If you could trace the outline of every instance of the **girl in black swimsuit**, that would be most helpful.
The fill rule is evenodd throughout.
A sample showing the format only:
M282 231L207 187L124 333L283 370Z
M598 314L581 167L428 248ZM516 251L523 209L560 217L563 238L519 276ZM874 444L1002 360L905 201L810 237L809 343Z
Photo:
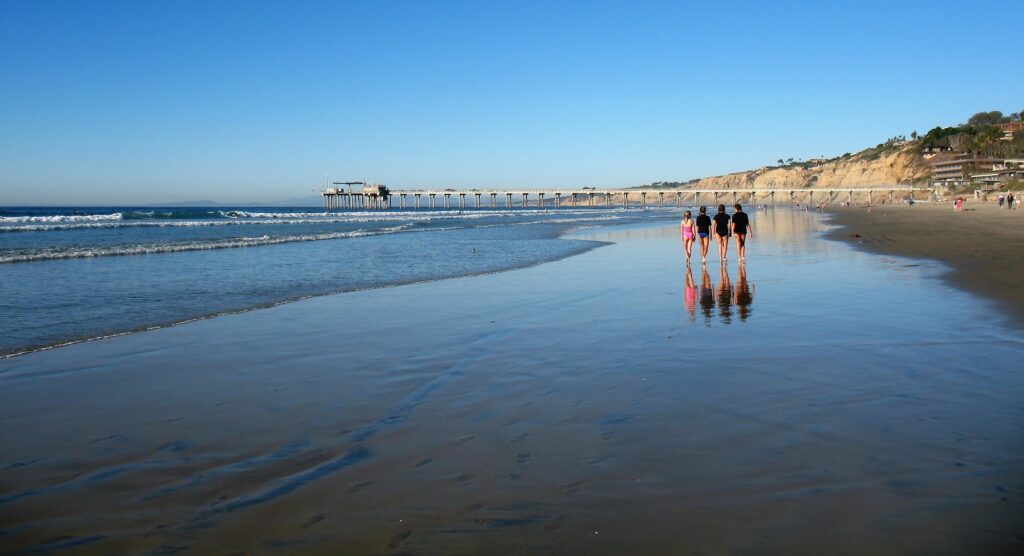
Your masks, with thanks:
M730 230L730 217L726 214L724 204L718 205L718 212L713 219L715 227L715 234L718 241L720 261L724 263L727 261L728 241Z

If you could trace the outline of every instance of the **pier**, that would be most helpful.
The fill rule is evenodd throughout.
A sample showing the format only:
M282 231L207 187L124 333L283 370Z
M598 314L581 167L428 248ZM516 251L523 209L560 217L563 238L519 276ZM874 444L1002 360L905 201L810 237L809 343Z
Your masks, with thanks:
M403 209L457 209L553 207L674 207L727 204L765 205L770 206L784 204L830 205L840 203L894 203L911 199L916 202L934 200L934 191L928 188L905 186L887 186L856 188L690 189L656 190L628 189L564 189L436 190L393 190L381 185L367 185L362 182L335 182L335 184L360 184L363 188L355 191L341 188L327 188L322 191L325 210L360 208L367 209L383 209L397 207Z

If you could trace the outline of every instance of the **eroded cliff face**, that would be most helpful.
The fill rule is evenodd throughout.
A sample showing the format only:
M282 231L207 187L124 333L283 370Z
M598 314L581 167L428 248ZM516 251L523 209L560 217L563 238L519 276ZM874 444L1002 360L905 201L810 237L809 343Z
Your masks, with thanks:
M885 152L875 156L862 152L847 158L804 167L799 166L768 168L703 178L690 187L698 189L801 188L807 187L832 188L878 186L906 184L930 176L931 169L925 160L908 146L900 150Z

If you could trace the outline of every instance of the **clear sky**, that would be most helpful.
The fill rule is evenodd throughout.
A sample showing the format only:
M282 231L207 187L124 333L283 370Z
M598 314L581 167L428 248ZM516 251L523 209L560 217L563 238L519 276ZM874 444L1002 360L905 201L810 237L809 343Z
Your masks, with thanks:
M1024 2L780 2L686 3L529 1L204 2L0 0L0 204L134 204L203 199L227 202L270 201L310 195L325 179L367 179L399 188L623 186L720 174L774 163L775 159L836 155L874 145L891 136L961 123L978 110L1024 111L1024 44L1020 39Z

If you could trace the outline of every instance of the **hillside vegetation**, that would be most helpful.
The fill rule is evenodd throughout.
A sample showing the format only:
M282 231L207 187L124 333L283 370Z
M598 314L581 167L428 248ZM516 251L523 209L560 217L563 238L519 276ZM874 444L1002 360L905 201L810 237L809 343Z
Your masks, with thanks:
M955 152L971 153L977 156L1005 158L1024 158L1024 132L1017 132L1011 141L1002 140L1003 134L999 124L1021 122L1022 114L1016 113L1004 116L998 111L976 113L967 123L952 127L936 127L930 130L916 142L919 153L935 148L950 149Z

